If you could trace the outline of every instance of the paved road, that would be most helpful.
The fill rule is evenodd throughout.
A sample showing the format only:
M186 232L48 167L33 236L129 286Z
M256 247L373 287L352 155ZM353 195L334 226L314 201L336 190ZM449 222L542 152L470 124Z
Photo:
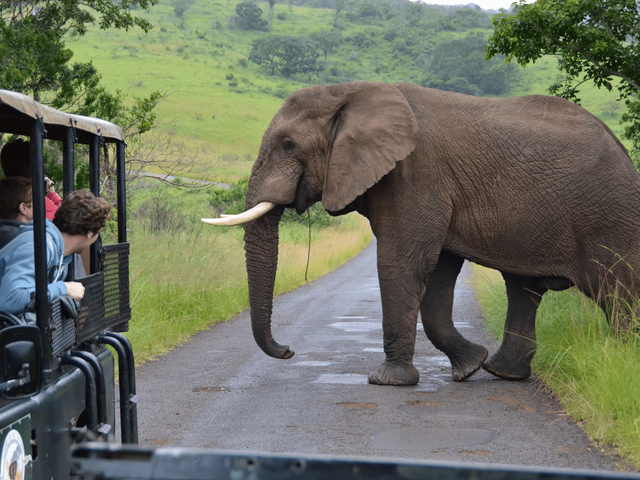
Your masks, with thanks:
M274 305L274 337L297 352L291 360L277 360L267 356L255 345L250 330L248 312L200 334L174 351L139 368L138 377L140 443L144 445L207 448L248 451L350 455L392 458L428 459L606 470L616 470L616 463L593 448L580 428L566 418L557 402L541 391L535 381L512 382L497 379L482 371L463 383L452 382L448 360L428 342L420 324L415 359L422 378L416 387L369 386L366 375L383 361L380 299L375 260L375 243L352 261L317 281L277 298ZM492 353L498 346L483 332L481 315L470 283L471 271L466 264L457 286L454 313L456 325L465 336L488 347Z

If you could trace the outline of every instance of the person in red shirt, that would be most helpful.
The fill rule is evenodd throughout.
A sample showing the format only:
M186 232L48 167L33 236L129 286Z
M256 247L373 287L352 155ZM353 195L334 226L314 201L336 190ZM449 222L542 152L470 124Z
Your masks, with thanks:
M5 177L25 177L31 180L30 143L20 139L18 139L10 143L4 145L0 153L0 163ZM62 200L55 190L53 182L47 177L45 177L45 191L46 195L45 202L46 219L53 220L56 211Z

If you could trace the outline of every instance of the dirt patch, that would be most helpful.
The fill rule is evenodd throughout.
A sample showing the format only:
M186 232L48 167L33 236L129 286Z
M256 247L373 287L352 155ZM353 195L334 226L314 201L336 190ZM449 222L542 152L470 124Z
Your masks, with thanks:
M160 446L167 446L171 445L171 443L168 439L164 438L160 438L152 440L149 442L151 445Z
M412 400L414 401L409 401L406 403L410 406L430 407L433 406L450 406L453 404L450 402L435 401L417 400Z
M355 403L346 402L342 403L338 403L337 405L342 407L358 409L366 409L377 408L377 404L373 403Z
M522 399L512 395L499 395L494 396L489 396L488 399L495 403L499 403L506 404L517 408L512 411L517 412L536 413L537 409L535 405L529 404L523 404Z
M198 387L193 389L193 392L203 392L207 393L220 392L230 392L229 388L225 387Z
M479 456L491 454L495 454L495 452L479 450L475 450L471 451L460 451L459 453L463 455L472 455Z

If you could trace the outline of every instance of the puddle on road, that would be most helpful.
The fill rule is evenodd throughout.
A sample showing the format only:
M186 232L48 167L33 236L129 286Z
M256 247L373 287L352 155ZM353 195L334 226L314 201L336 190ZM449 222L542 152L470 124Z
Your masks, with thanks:
M317 367L328 366L332 364L332 362L320 361L302 361L294 364L294 366L306 366Z
M215 392L229 392L230 390L229 388L225 387L198 387L191 390L194 392L214 393Z
M348 374L323 374L316 379L313 383L328 384L335 384L358 385L368 385L368 375Z
M377 330L382 330L382 325L378 322L337 322L329 325L333 327L342 330L346 332L367 332Z
M384 348L382 347L370 347L363 349L363 352L369 352L380 353L384 353Z
M426 356L428 357L423 357L419 360L421 360L430 364L436 364L437 366L444 367L450 367L451 365L449 358L445 356Z

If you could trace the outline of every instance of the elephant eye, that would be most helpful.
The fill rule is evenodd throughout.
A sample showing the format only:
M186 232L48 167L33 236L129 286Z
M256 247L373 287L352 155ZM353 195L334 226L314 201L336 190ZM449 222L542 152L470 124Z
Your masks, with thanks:
M292 152L295 147L294 143L290 141L285 141L282 143L282 147L286 155Z

